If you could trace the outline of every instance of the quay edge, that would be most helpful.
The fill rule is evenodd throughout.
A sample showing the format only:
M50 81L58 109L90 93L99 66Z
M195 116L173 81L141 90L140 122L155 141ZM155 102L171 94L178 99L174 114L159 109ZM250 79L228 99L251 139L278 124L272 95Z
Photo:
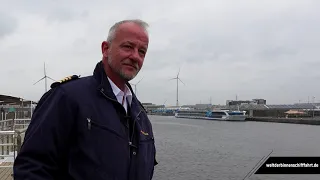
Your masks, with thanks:
M313 125L320 125L320 118L314 118L316 119L308 118L281 118L263 117L250 117L246 118L246 121L264 122L282 123L298 124Z

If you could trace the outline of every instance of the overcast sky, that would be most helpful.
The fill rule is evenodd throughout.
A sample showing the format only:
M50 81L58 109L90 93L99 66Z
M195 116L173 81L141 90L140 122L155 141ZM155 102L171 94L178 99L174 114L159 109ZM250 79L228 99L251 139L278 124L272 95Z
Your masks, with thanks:
M150 41L149 48L144 65L139 75L130 82L134 83L144 78L137 87L137 94L142 102L151 102L157 104L175 105L176 99L176 81L168 79L176 76L180 67L180 78L185 84L179 83L179 104L210 103L210 97L213 104L225 104L226 99L234 99L249 100L255 98L263 98L267 100L267 104L279 104L300 102L306 102L314 96L316 102L320 102L320 19L320 0L270 0L266 1L248 0L195 0L167 0L157 1L147 0L121 1L99 0L92 1L68 0L42 0L14 1L0 0L0 73L1 79L0 94L16 96L37 101L43 94L45 90L44 80L33 86L33 84L44 76L43 67L45 62L48 76L57 80L69 75L76 74L83 76L91 75L96 64L101 58L101 42L106 39L108 30L114 22L128 18L141 18L149 23ZM54 81L48 80L48 86Z

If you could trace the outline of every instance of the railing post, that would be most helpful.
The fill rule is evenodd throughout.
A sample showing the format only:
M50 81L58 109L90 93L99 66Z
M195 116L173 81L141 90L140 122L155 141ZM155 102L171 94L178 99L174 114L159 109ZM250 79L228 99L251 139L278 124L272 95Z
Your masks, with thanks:
M17 134L17 148L16 146L17 150L17 154L19 154L21 147L22 143L21 132L18 131Z
M14 125L15 127L15 119L17 118L13 118L12 121L12 125L11 130L15 131L13 130L15 130Z

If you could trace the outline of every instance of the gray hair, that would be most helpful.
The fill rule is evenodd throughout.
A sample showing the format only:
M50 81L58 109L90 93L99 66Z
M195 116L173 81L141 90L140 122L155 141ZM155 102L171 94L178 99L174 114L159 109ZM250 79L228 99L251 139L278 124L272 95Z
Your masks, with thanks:
M146 22L139 19L132 19L130 20L125 20L117 22L110 28L109 33L107 38L107 42L110 43L111 43L111 42L115 37L115 35L116 31L121 24L128 23L133 23L140 26L140 27L144 29L147 34L148 34L147 28L149 27L148 23L146 23Z

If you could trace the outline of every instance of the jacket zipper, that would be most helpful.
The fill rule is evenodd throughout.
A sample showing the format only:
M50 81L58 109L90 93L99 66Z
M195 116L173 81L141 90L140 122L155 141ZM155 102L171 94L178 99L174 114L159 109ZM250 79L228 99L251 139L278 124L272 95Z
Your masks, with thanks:
M113 130L110 129L105 126L99 124L93 121L89 118L87 118L87 127L89 131L91 130L92 126L93 125L102 129L108 131L121 138L124 139L123 136L119 135L118 133Z
M141 112L141 110L133 120L133 124L131 138L127 137L129 138L129 157L131 160L131 153L133 153L133 155L136 155L136 151L131 152L131 146L133 146L133 143L132 143L135 132L135 125L136 121L139 116ZM137 144L135 148L137 148L138 144ZM130 133L130 130L129 131Z
M137 119L142 111L140 110L136 117L134 119L132 130L133 133L132 133L130 141L132 142L135 128L135 124Z
M102 88L100 91L107 99L108 99L117 103L119 103L119 102L113 99L108 97L109 96L106 96Z
M91 130L91 119L89 118L87 118L88 124L88 129Z
M131 141L129 136L130 136L129 134L128 139L128 145L129 155L129 159L131 159L131 151L132 141ZM104 96L106 98L117 103L119 103L119 102L113 99L108 97L104 92L102 88L100 91ZM134 120L134 124L135 126L135 122ZM133 125L133 129L134 131L134 127ZM130 130L129 131L130 133ZM133 133L134 135L134 132Z
M87 122L88 130L91 130L92 125L94 125L108 131L110 131L108 128L93 121L89 118L87 118Z

